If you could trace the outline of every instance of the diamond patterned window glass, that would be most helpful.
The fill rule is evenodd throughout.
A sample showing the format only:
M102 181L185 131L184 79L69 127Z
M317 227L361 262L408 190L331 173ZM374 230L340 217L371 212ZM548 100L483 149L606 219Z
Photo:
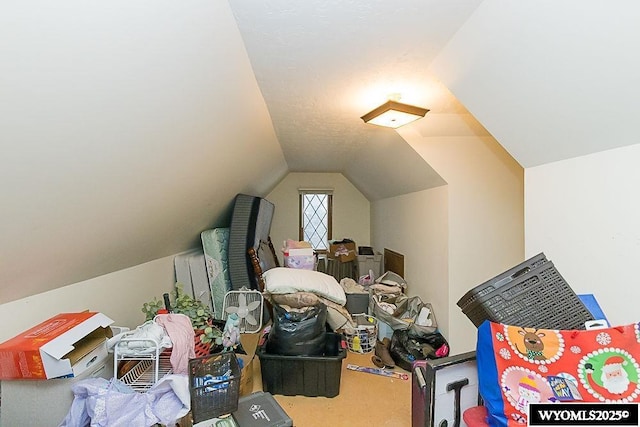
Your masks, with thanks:
M304 240L310 242L313 248L317 250L328 250L329 212L329 194L314 193L312 194L302 194L302 225Z

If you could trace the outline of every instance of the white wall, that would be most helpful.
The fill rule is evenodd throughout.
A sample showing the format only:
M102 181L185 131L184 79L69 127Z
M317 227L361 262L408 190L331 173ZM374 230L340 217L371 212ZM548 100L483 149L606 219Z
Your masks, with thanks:
M275 205L275 211L271 231L271 236L277 253L282 261L280 249L283 241L289 238L297 240L299 236L299 198L298 188L333 188L333 239L351 238L360 246L370 246L370 203L341 173L290 173L265 197Z
M431 303L438 323L445 336L449 336L449 300L447 290L449 281L448 274L448 241L449 235L448 216L448 186L442 186L436 188L385 199L372 203L372 245L381 253L385 247L405 255L405 277L408 285L407 294L418 295L423 301Z
M491 137L462 136L441 138L435 137L424 137L429 133L421 131L421 127L428 126L428 121L418 122L416 126L408 126L399 130L400 135L448 182L448 247L441 250L448 250L448 284L439 284L439 289L429 289L428 293L441 292L448 294L448 337L454 354L474 349L476 340L476 328L455 304L469 290L523 260L524 246L523 170L507 152ZM397 225L409 230L420 229L420 223L408 222ZM415 259L419 254L404 254ZM376 228L374 235L379 234Z
M639 281L635 268L640 258L640 200L638 196L640 187L640 144L616 149L526 169L525 174L525 252L528 257L543 251L576 293L593 293L612 324L636 323L639 319L637 302L640 297Z
M458 30L429 67L456 97L495 137L523 167L528 168L563 159L637 143L638 139L636 126L638 101L640 93L637 77L640 73L640 57L629 53L636 50L639 39L640 2L633 0L618 0L612 8L610 2L573 0L558 1L550 0L531 2L523 1L483 0L471 16ZM593 112L598 112L597 119L592 119Z
M170 256L130 268L11 302L0 305L0 322L3 326L0 330L0 342L10 338L27 329L61 312L74 312L87 310L101 312L113 319L115 325L133 328L145 321L145 315L141 312L142 304L155 298L162 299L162 294L173 289L175 282L174 266L173 262L174 256Z
M29 2L0 2L0 33L2 60L0 71L0 199L4 205L0 212L0 304L175 254L197 244L200 231L221 224L236 193L264 195L286 174L287 166L231 10L226 1L114 0L103 2L33 0Z

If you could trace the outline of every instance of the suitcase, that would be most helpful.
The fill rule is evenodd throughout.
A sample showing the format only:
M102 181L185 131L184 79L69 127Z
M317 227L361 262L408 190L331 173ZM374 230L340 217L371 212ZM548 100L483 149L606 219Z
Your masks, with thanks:
M412 368L412 427L432 427L449 426L458 427L464 424L462 418L463 411L479 404L477 368L474 351L458 355L432 360L419 360L414 362Z

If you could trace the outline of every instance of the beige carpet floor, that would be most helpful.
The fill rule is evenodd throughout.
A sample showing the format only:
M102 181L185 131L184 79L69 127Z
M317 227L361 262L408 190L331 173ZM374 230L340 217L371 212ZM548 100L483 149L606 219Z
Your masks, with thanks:
M334 398L274 395L276 400L292 420L295 427L326 427L330 426L369 427L411 427L411 376L406 380L385 377L346 369L347 364L375 367L371 361L371 354L359 354L347 351L347 356L342 362L342 369L340 381L340 393ZM254 363L254 391L262 390L262 385L259 359L256 355ZM398 368L398 372L408 373Z

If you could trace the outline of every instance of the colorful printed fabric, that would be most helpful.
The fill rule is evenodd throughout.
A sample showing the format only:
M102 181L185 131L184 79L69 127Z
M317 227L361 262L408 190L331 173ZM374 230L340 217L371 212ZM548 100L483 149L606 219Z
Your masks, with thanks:
M636 324L591 330L550 330L518 327L485 321L478 329L477 349L476 353L479 379L479 390L489 414L490 426L527 425L528 403L577 402L598 402L617 403L640 402L640 364L640 324Z

